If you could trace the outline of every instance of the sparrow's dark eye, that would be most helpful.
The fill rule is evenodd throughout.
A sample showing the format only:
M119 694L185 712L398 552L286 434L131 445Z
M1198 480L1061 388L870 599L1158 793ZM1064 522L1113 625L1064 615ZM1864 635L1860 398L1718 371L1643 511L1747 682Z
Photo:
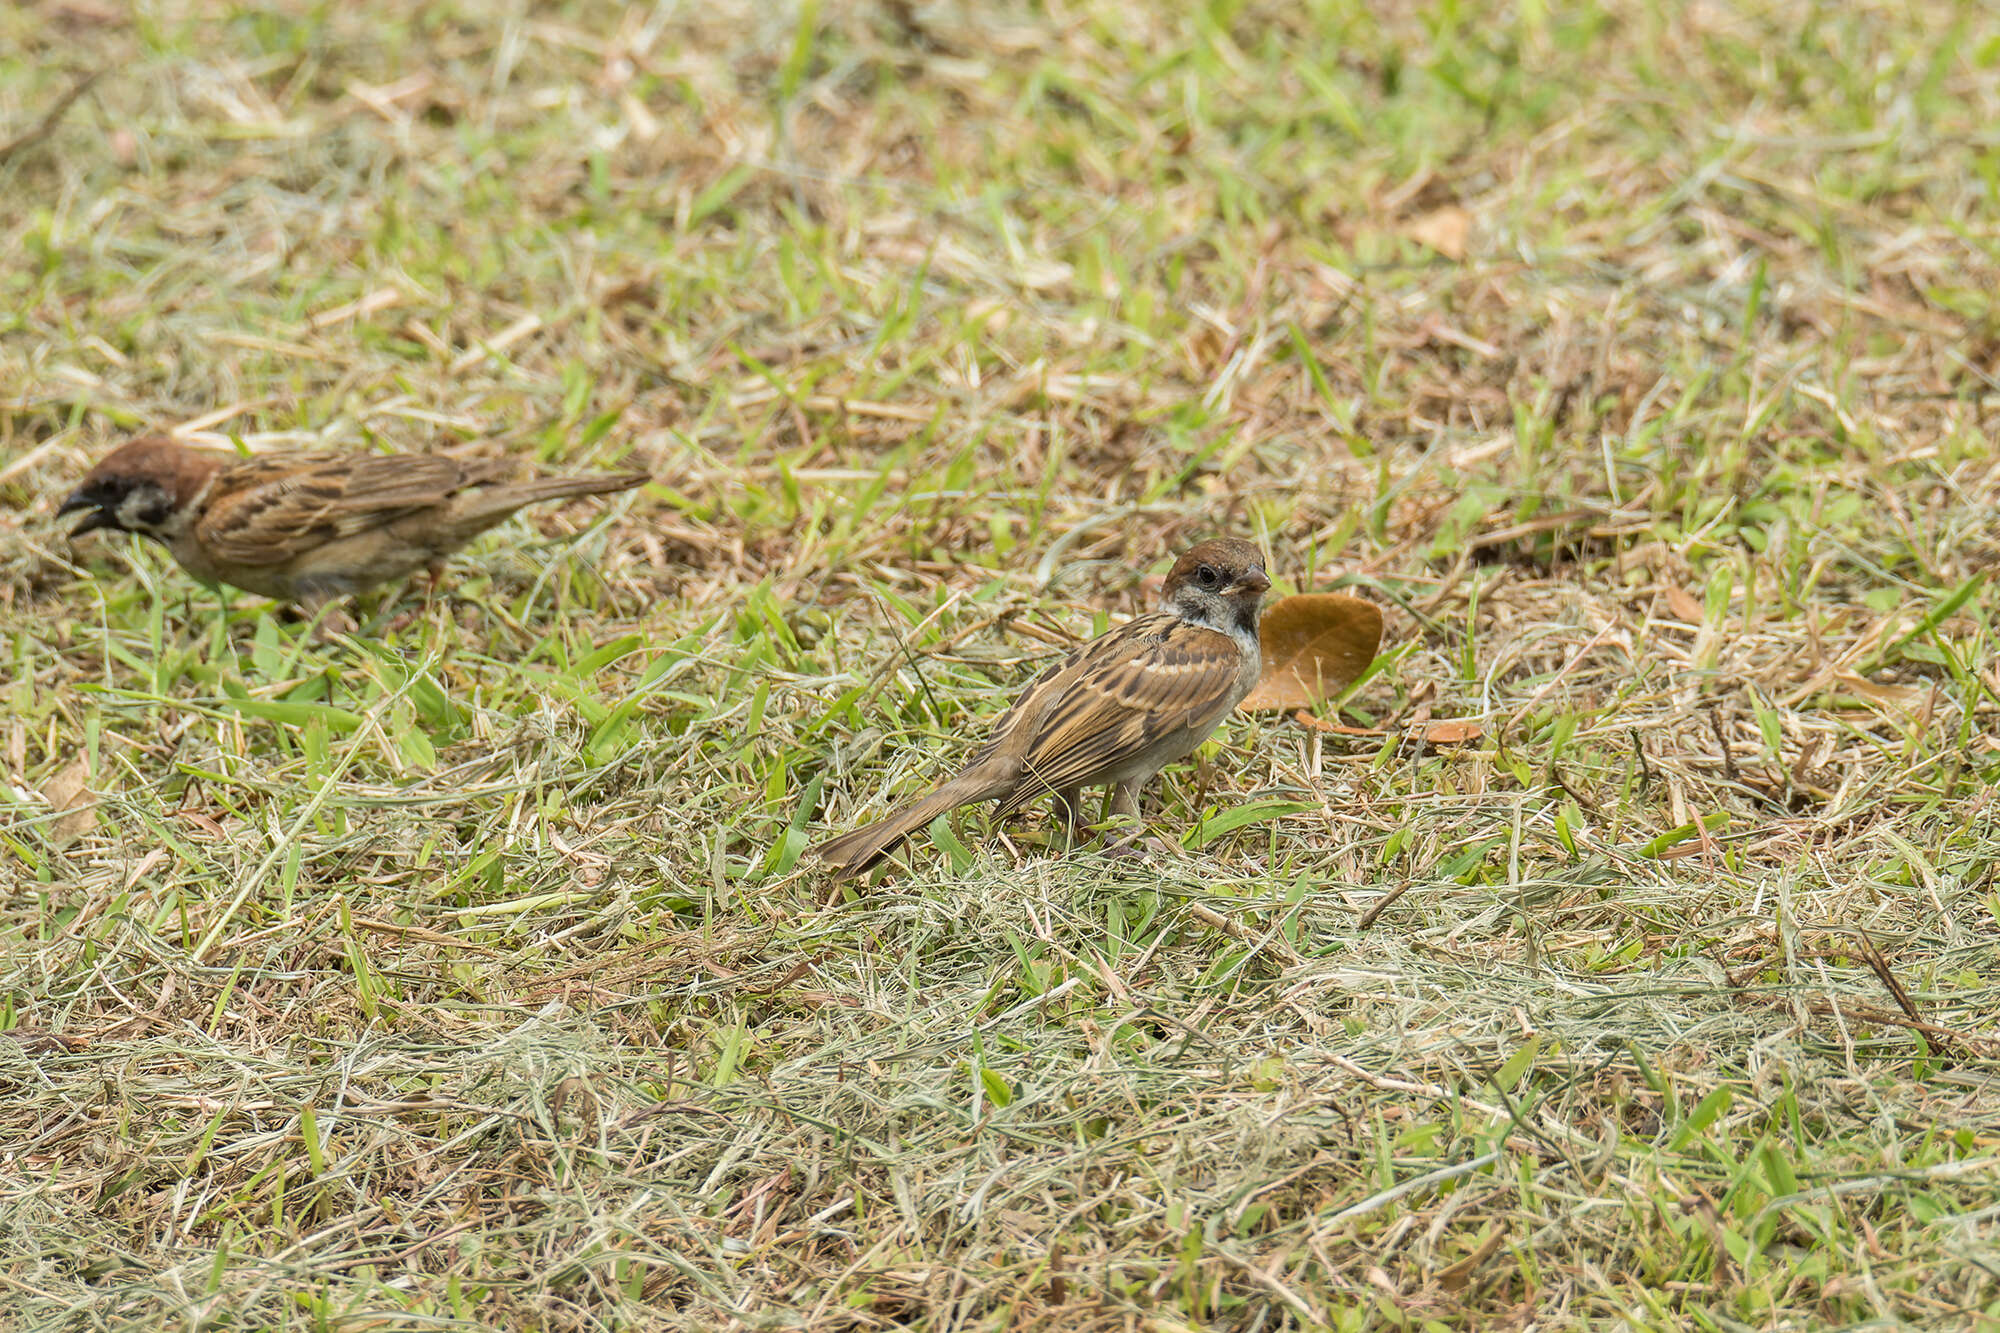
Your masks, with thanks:
M1203 564L1196 573L1196 581L1204 587L1212 588L1217 584L1219 577L1218 572L1212 567Z

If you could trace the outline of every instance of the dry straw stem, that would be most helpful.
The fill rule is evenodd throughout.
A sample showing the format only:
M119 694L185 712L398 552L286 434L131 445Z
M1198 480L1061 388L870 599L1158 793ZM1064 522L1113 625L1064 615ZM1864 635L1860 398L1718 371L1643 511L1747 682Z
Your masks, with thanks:
M694 5L38 0L1 9L0 373L0 1326L1060 1330L1979 1326L1994 1319L1996 668L1995 18L1980 6L1729 4ZM1254 537L1284 592L1339 587L1385 611L1384 650L1338 710L1237 717L1150 796L1152 830L1182 843L1135 866L1054 854L1043 815L990 830L970 811L889 891L824 899L799 850L961 761L1000 708L1063 647L1142 607L1173 549L1221 532ZM222 446L510 450L571 470L646 468L661 484L615 503L538 510L465 552L436 602L392 593L330 643L254 599L202 590L147 547L61 537L49 513L94 456L139 428Z

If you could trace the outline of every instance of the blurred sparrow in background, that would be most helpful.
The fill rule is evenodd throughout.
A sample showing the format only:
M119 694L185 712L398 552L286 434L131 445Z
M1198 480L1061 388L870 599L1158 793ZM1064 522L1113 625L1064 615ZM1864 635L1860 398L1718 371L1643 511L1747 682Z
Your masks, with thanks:
M222 582L315 611L330 600L428 568L435 584L447 556L531 502L620 491L647 482L645 473L550 477L519 459L460 459L439 455L276 453L249 457L198 449L158 435L129 441L101 460L61 505L58 515L88 511L70 535L105 529L135 533L160 541L183 568L201 580Z
M977 800L997 800L996 817L1005 817L1045 794L1053 794L1074 839L1079 831L1081 789L1108 784L1115 812L1136 819L1138 790L1166 764L1190 755L1258 682L1261 664L1257 619L1261 599L1270 586L1258 548L1240 539L1219 539L1198 544L1180 557L1164 581L1161 609L1139 617L1079 647L1035 680L996 724L991 738L955 776L923 796L905 802L879 821L812 848L840 877L860 872L943 813Z

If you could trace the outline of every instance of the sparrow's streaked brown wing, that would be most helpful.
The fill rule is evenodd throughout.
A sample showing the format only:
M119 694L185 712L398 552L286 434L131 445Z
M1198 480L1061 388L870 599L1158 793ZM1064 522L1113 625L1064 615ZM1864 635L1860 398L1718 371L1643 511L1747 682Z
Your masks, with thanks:
M1018 785L994 813L998 819L1044 794L1098 782L1165 740L1223 712L1239 684L1244 660L1242 650L1226 635L1160 613L1141 618L1090 643L1053 678L1037 684L1016 708L1027 705L1039 690L1050 696L1038 708L1039 717L1021 719L1033 731L1022 752Z
M1106 643L1130 631L1133 621L1081 645L1036 677L994 723L987 740L968 759L959 772L984 771L1000 777L1018 770L1020 760L1032 744L1042 717L1066 695L1072 683L1098 655L1118 656L1116 651L1105 655Z
M246 565L284 564L329 541L383 525L403 515L440 504L459 486L503 476L515 465L463 461L436 455L268 455L233 464L218 478L208 505L194 536L215 559ZM475 474L475 470L496 470L493 478Z

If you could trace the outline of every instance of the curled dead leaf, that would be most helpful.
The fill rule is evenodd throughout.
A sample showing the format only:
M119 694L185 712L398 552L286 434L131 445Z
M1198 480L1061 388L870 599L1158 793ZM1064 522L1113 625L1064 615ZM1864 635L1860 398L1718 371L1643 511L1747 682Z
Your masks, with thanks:
M1239 706L1244 711L1307 709L1336 695L1363 674L1379 649L1383 621L1379 609L1362 599L1341 594L1317 593L1281 598L1269 608L1258 627L1264 664L1262 678Z

